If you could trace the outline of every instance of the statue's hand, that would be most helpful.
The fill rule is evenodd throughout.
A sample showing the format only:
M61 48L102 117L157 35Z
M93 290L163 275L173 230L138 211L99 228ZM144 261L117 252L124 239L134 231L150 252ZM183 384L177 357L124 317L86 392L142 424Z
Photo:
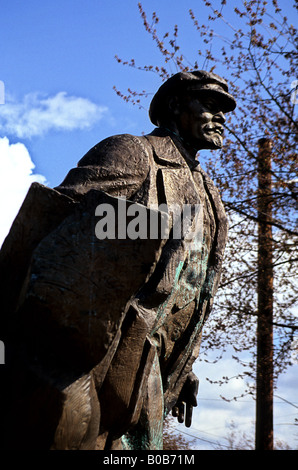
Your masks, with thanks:
M178 400L176 404L172 410L172 415L177 418L179 423L183 423L185 420L185 427L191 427L192 415L193 407L197 407L197 401L196 397L198 392L199 380L193 372L190 372L184 384L179 396Z

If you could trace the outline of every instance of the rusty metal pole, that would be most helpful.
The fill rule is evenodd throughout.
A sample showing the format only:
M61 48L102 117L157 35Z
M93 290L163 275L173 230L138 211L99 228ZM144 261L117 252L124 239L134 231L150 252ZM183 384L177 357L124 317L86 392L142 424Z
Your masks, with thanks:
M270 223L272 219L272 193L271 170L271 156L272 142L268 138L259 139L258 170L258 312L257 335L257 366L256 399L256 450L273 450L273 257L272 226Z

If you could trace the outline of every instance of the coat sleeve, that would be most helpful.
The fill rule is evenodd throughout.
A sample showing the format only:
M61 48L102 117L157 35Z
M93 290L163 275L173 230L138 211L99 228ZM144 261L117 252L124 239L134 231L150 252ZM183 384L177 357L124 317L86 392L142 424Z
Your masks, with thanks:
M77 167L71 169L62 183L54 189L77 200L82 196L92 189L103 191L113 196L121 196L130 199L141 186L149 172L149 163L148 154L141 138L127 134L123 134L107 138L96 145L79 161Z

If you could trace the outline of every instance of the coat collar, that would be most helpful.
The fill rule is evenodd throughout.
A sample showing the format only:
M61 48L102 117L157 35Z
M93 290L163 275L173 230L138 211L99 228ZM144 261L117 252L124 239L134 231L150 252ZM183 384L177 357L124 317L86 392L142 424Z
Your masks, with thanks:
M200 165L198 161L193 159L189 153L187 152L179 138L172 133L168 129L160 128L156 128L149 135L145 136L150 142L154 147L154 153L155 158L158 163L166 166L175 168L185 166L185 162L192 171L199 171Z

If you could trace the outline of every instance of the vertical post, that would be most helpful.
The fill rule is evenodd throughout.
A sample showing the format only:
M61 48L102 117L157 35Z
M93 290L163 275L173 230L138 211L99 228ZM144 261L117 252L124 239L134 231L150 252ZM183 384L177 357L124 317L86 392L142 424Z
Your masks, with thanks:
M257 335L257 379L256 390L257 394L256 399L256 450L273 450L273 259L272 226L270 223L272 218L272 194L271 171L271 156L272 142L268 139L264 138L259 140L258 169L258 312Z

